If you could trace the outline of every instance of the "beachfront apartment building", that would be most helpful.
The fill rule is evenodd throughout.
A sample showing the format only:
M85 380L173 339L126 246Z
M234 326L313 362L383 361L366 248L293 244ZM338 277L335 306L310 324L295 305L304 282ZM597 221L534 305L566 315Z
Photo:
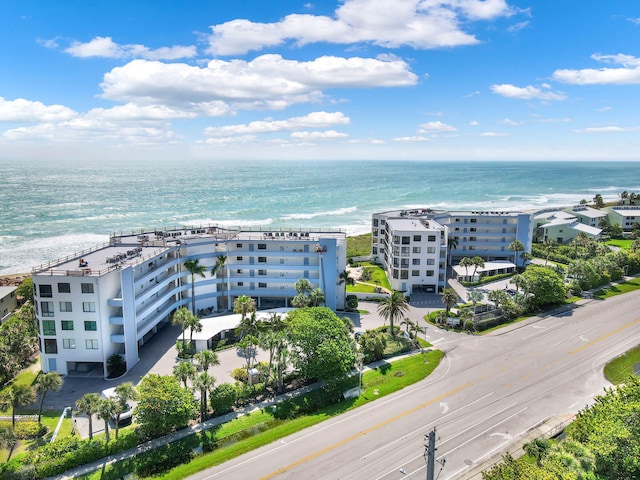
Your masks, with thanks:
M532 219L530 214L521 212L491 211L449 211L424 209L398 210L372 214L372 257L374 261L383 265L394 289L401 290L411 294L414 287L434 287L438 292L446 287L448 263L455 264L465 257L480 257L487 262L512 262L511 269L525 264L520 251L517 256L509 247L513 241L519 240L527 252L531 252L532 234ZM510 267L504 263L496 263L501 271ZM419 243L427 239L426 246Z
M608 220L611 225L618 224L624 232L631 232L634 223L640 223L640 206L632 205L624 205L620 206L615 206L609 207L603 210L607 213Z
M324 290L326 306L334 310L344 308L345 286L338 275L346 269L346 233L338 230L324 229L236 229L211 226L202 228L160 230L124 235L112 235L108 243L35 268L32 273L41 355L41 367L44 372L54 371L68 375L81 374L106 375L107 360L114 354L121 355L129 369L139 361L139 349L157 330L171 321L173 312L184 306L191 309L192 275L183 267L186 260L195 259L208 269L204 277L194 275L195 305L198 314L232 310L235 297L246 295L255 299L258 308L287 307L296 293L295 282L303 278L308 279L314 287ZM210 271L222 258L225 264L212 275Z
M581 233L598 241L603 230L597 225L602 218L606 217L606 213L600 211L583 205L579 205L562 210L556 209L547 209L538 211L533 214L534 232L533 236L535 241L542 242L549 239L559 244L564 244L569 243Z

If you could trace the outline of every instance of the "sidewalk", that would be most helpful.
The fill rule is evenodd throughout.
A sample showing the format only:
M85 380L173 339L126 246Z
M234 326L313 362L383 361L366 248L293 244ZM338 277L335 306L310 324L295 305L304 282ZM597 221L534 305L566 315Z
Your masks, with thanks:
M54 480L70 480L106 467L112 464L139 454L168 444L191 435L196 434L240 417L275 405L280 402L294 398L322 387L323 383L317 382L294 391L279 395L274 398L248 406L238 411L235 411L183 429L174 433L148 441L135 447L67 471L62 474L47 478ZM372 363L364 367L363 372L374 369L386 363L395 361L422 352L416 349L415 351ZM350 376L358 375L358 371L355 369L351 371Z

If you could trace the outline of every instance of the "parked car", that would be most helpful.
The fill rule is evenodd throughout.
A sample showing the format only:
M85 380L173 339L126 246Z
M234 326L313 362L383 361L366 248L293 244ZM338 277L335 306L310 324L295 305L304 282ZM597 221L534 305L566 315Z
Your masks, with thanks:
M133 407L127 403L123 412L119 415L119 419L118 421L119 425L126 424L131 422L133 418ZM115 387L114 387L103 390L101 393L102 398L117 398ZM115 422L115 416L111 419Z

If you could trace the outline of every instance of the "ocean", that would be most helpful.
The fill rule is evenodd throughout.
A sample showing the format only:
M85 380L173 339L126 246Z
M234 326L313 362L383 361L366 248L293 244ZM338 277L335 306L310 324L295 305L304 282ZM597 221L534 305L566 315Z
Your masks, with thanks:
M328 161L187 161L180 159L152 163L120 160L107 163L87 161L52 161L43 159L29 162L0 161L0 274L27 273L33 267L107 241L109 234L164 227L210 225L312 228L317 227L341 228L351 235L370 231L370 214L391 209L423 207L453 209L530 210L574 204L600 193L606 201L616 199L623 190L640 193L640 162L500 162Z

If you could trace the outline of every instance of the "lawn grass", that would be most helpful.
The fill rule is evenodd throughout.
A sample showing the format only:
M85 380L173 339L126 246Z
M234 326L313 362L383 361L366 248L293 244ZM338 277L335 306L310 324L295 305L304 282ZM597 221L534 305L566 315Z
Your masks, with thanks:
M633 242L633 240L627 239L612 239L605 242L608 245L617 247L623 249L630 249Z
M231 459L331 418L354 409L413 384L425 378L436 368L444 354L440 351L436 350L411 356L364 372L362 378L363 392L359 397L346 400L329 405L312 414L305 415L289 420L279 420L274 418L271 409L257 411L226 423L207 432L210 441L215 441L219 445L214 451L198 456L191 461L153 478L170 480L183 478L205 469L222 463ZM97 480L102 478L102 472L98 471L79 478ZM357 383L357 376L351 379Z
M617 385L625 382L628 377L634 375L633 369L634 365L640 363L640 346L637 346L611 361L605 365L604 370L605 378L613 384Z
M362 256L367 256L371 254L371 233L360 235L347 237L347 258Z
M615 284L610 285L602 288L593 293L594 298L603 299L640 289L640 278L635 278L630 280Z

